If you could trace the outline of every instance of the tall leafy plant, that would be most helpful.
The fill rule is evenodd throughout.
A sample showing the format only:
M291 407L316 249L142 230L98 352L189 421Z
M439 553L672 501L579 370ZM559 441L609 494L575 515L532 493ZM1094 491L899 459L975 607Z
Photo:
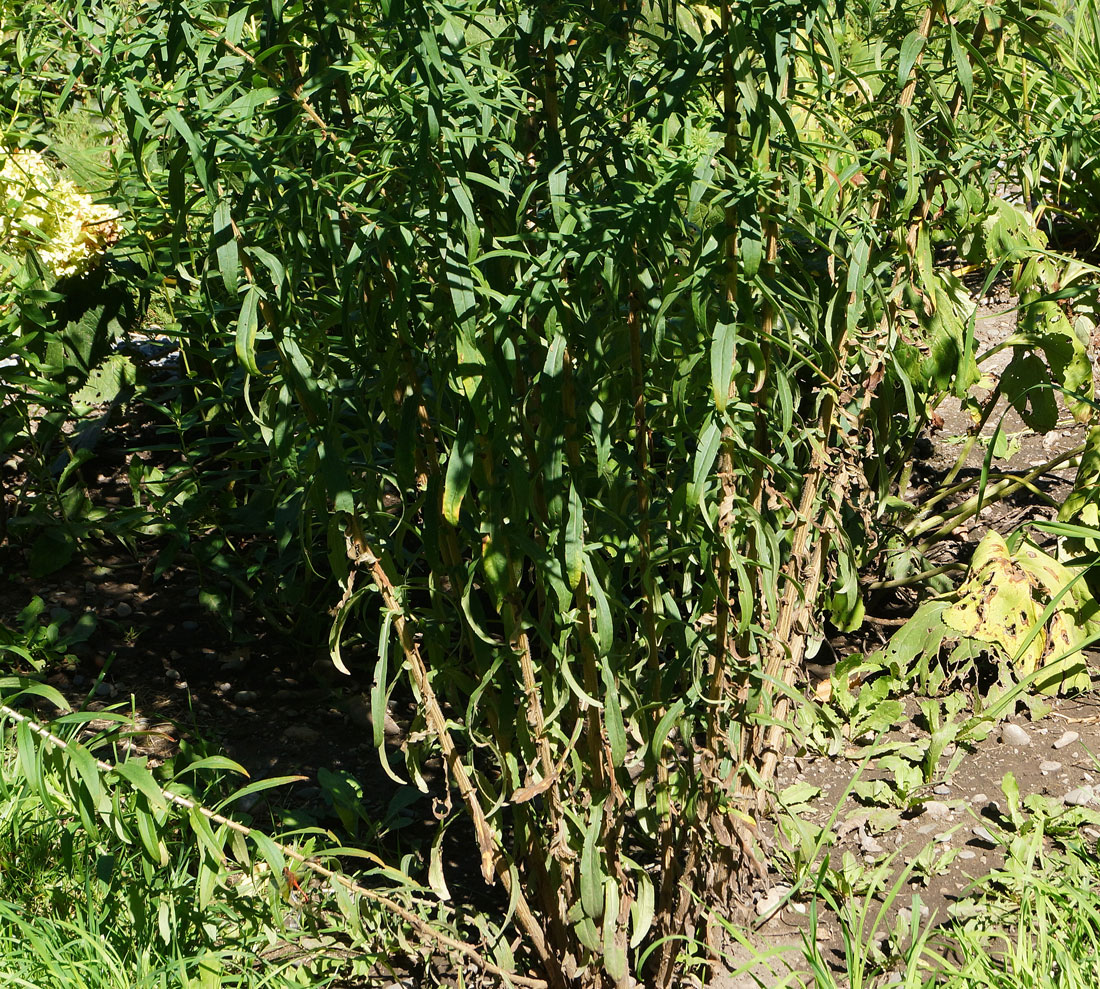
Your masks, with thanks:
M386 0L321 4L184 2L140 7L93 3L27 16L27 32L58 31L71 59L58 77L44 52L27 65L55 119L80 92L116 130L113 192L130 249L159 286L189 374L169 410L189 463L161 505L197 491L204 519L254 532L293 520L299 539L253 540L252 572L268 591L332 606L332 659L341 670L371 649L375 743L393 690L410 691L419 708L405 751L407 779L434 795L442 825L466 815L484 881L508 892L507 921L481 931L502 965L512 965L507 929L514 919L549 983L625 984L632 973L669 985L681 941L696 936L697 897L736 905L755 858L757 794L776 768L801 662L824 637L824 614L848 629L863 620L859 573L931 396L974 383L973 333L935 246L973 236L996 210L986 192L1012 124L997 87L1006 37L1031 16L1015 4L854 4L849 12L812 0L702 4ZM435 889L448 896L438 842L428 864ZM202 441L233 462L215 478ZM440 754L445 778L433 782L424 764ZM305 595L298 590L316 570L332 575Z

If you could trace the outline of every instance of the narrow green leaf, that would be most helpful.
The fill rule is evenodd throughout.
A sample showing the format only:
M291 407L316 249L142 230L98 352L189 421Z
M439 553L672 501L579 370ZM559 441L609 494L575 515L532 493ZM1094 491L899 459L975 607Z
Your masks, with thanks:
M151 863L162 868L169 863L169 854L165 842L161 839L157 825L151 813L142 805L142 801L138 801L133 811L134 819L140 842Z
M153 776L146 765L146 757L128 759L115 765L115 772L146 797L151 807L159 812L164 812L167 808L167 802Z
M564 533L565 572L570 588L574 590L578 587L585 568L584 553L584 526L583 505L575 484L570 482L568 509Z
M225 756L214 755L212 756L204 757L188 764L177 773L174 778L178 779L184 775L197 772L205 772L211 770L226 770L249 778L249 774L243 766Z
M604 726L607 733L613 764L617 767L621 767L625 760L627 748L627 738L621 706L621 697L606 655L604 655L602 665L602 677L605 689L603 713Z
M900 50L897 81L899 86L903 87L909 79L911 73L924 47L926 38L917 30L913 30L902 42Z
M255 285L250 285L245 295L238 320L235 342L235 348L238 359L251 374L260 375L255 359L255 344L258 328L258 302L261 294Z
M222 199L214 209L214 241L219 272L226 290L232 298L236 298L238 292L239 276L239 258L237 241L233 231L233 224L229 203Z
M662 758L662 752L665 741L675 722L681 715L686 707L686 701L681 698L676 701L665 713L659 721L652 740L652 749L653 757L658 760Z
M254 843L271 870L273 875L281 881L286 864L285 858L282 852L269 836L258 830L251 830L249 837Z
M600 841L603 819L603 803L595 800L590 810L590 818L585 834L581 855L580 869L581 903L585 914L595 922L602 917L604 906L603 875L600 851Z
M473 429L465 419L460 425L448 459L442 505L442 513L445 520L452 526L457 526L463 500L467 492L474 465L476 449L476 439Z
M635 873L635 896L631 908L631 925L632 931L629 944L632 949L636 949L641 943L651 927L655 913L655 892L653 884L648 875L642 869Z
M70 742L66 751L66 756L76 769L80 778L86 786L94 807L98 810L102 804L105 794L100 771L94 756L83 746L75 742Z
M736 324L719 322L715 324L710 352L711 366L711 379L714 403L720 413L725 411L729 398L730 383L733 375L738 336Z
M709 419L698 441L693 468L692 490L689 494L689 499L703 509L703 500L706 490L705 480L710 474L721 443L721 428L714 419Z
M618 886L614 878L609 876L604 880L603 945L603 967L608 974L618 984L624 984L628 974L628 964L625 944L620 935L618 920L620 905L620 896Z
M956 69L956 76L967 101L973 100L973 72L969 55L960 40L955 25L950 26L950 42L952 54Z

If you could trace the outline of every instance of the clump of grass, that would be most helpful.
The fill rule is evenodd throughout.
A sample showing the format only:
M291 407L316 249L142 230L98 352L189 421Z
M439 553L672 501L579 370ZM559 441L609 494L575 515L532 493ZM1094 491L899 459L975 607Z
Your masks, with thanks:
M309 905L302 905L300 892L261 861L246 867L228 856L217 864L177 809L172 808L156 829L165 854L159 866L131 837L139 800L134 794L116 792L109 797L119 823L117 829L89 828L56 776L61 764L57 751L35 758L20 750L16 731L6 726L0 734L0 984L97 989L182 986L217 987L258 987L325 986L338 977L367 972L378 956L350 949L349 939L325 918L334 917L322 891L311 890ZM215 869L219 881L201 890L202 876ZM196 796L213 796L209 775Z

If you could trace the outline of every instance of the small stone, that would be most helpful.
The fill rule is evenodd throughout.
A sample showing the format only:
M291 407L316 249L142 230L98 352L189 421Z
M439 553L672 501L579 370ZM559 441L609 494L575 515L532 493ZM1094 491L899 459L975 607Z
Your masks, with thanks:
M861 835L860 844L861 849L865 854L875 856L884 853L885 849L872 835Z
M101 681L95 685L95 694L100 697L113 697L115 694L115 687L107 682Z
M226 694L232 689L232 684L228 682L223 682L215 684L215 688L219 693Z
M1041 762L1039 767L1041 772L1045 774L1056 772L1061 769L1062 763L1055 761L1047 760L1042 762Z
M988 796L984 793L975 793L972 797L972 802L976 804L983 804L988 801Z
M997 841L987 828L981 825L979 825L972 829L972 833L981 841L990 845L996 845Z
M170 680L178 680L180 676L179 671L173 668L169 667L170 668L165 668L164 673L165 677Z
M1012 723L1007 723L1001 727L1001 739L1002 743L1018 747L1027 746L1031 744L1031 739L1027 732L1019 726Z
M971 860L976 858L976 853L969 849L963 849L958 852L958 858L962 860Z
M246 705L254 703L257 699L258 695L256 691L248 690L239 690L234 695L234 702L240 705Z
M1083 786L1074 789L1068 792L1063 799L1065 804L1071 806L1086 806L1092 803L1096 800L1096 794L1094 790L1091 786Z
M756 913L759 918L767 918L773 915L778 909L791 890L789 885L781 883L764 893L756 904Z
M284 733L285 738L289 741L295 742L306 745L315 743L320 737L318 732L314 729L306 725L299 725L289 726Z
M119 618L125 618L130 617L133 613L133 609L131 605L125 602L119 602L115 608L116 613Z
M951 787L945 783L941 783L934 788L933 792L938 795L949 795L951 792Z
M950 842L951 838L951 832L942 832L936 834L934 837L934 842L938 844L946 844Z
M1060 749L1072 744L1079 740L1080 736L1078 732L1070 730L1063 733L1053 744L1053 749Z
M934 800L924 802L922 813L934 820L942 820L949 816L951 812L949 805L943 802Z

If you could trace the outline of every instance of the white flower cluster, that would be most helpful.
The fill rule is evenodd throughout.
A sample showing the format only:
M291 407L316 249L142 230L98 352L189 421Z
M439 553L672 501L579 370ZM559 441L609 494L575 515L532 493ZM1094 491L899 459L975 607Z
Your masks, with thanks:
M60 178L41 154L31 150L0 150L0 251L20 253L33 246L43 262L57 278L83 273L96 266L103 252L119 238L118 214L108 206L97 203L68 179Z

